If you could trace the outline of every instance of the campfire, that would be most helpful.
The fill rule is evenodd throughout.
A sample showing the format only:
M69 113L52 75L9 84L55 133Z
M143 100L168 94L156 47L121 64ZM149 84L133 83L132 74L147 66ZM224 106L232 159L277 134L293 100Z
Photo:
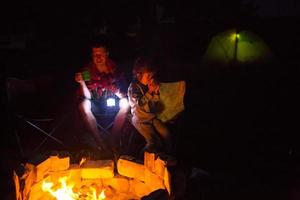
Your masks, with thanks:
M51 156L47 159L37 165L25 163L25 171L21 176L14 172L14 178L17 200L55 200L105 200L119 200L140 199L157 190L162 189L167 191L170 196L171 192L171 176L168 170L166 159L161 156L151 153L144 152L144 163L136 162L133 157L125 156L121 156L117 161L115 166L114 160L91 160L83 158L80 163L70 163L70 157L59 158L58 156Z

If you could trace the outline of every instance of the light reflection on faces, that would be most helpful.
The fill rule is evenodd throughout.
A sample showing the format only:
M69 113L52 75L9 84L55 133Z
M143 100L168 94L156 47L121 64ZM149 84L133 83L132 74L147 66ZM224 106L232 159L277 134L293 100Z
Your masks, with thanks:
M93 63L97 66L105 65L108 57L108 53L106 49L107 48L101 47L94 47L96 48L92 48L92 59Z
M140 80L139 81L145 85L147 85L153 78L154 73L150 72L144 72L140 74Z

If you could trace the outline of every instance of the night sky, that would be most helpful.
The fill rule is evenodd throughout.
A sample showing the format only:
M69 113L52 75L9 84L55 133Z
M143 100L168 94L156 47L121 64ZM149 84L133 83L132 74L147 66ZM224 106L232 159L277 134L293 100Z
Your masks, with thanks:
M0 21L1 107L2 113L1 122L1 157L0 194L9 195L13 189L10 177L11 171L22 161L14 136L10 131L14 124L10 121L5 84L6 77L13 77L33 79L42 77L54 86L48 91L44 91L45 99L39 99L44 103L56 103L61 110L71 105L70 100L74 95L76 87L73 76L89 59L89 45L92 40L99 38L107 40L110 48L110 55L127 76L128 80L132 78L130 72L135 59L139 56L144 55L155 58L160 68L160 77L162 81L170 81L185 80L187 84L184 118L181 122L184 130L177 138L178 142L177 156L187 177L187 199L299 199L300 158L299 127L299 98L297 94L299 88L299 45L300 3L296 0L233 0L224 2L219 0L202 1L190 0L126 0L111 0L107 1L74 2L34 1L8 2L0 8ZM214 67L208 68L201 63L201 59L213 35L230 28L238 28L238 30L250 30L257 34L266 42L274 56L271 63L246 66ZM200 176L194 179L188 178L193 168L206 170L211 176ZM73 123L64 130L74 131Z

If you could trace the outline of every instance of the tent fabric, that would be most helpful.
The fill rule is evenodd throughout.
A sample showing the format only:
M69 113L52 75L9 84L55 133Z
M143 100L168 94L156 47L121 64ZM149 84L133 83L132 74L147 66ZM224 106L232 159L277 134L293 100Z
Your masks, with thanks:
M185 81L177 81L179 82L161 83L160 84L160 105L161 109L157 109L161 111L158 112L158 118L164 122L171 120L179 114L184 110L184 100L185 90L186 86Z
M203 63L215 63L224 65L237 64L248 64L268 61L272 58L272 54L269 48L263 40L257 35L250 31L242 31L237 33L236 30L227 30L227 31L219 33L213 37L203 57Z

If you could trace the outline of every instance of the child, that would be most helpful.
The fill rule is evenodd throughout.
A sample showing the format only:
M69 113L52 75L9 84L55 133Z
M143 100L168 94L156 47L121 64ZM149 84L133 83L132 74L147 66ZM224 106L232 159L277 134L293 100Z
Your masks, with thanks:
M146 59L140 58L136 60L133 70L134 80L130 85L128 89L128 97L132 115L133 115L132 122L135 127L141 135L145 138L146 142L145 150L151 152L157 152L164 146L167 153L170 153L171 147L171 139L170 134L167 128L157 117L155 110L155 104L160 100L159 93L159 85L154 79L155 71L153 67L151 62Z

